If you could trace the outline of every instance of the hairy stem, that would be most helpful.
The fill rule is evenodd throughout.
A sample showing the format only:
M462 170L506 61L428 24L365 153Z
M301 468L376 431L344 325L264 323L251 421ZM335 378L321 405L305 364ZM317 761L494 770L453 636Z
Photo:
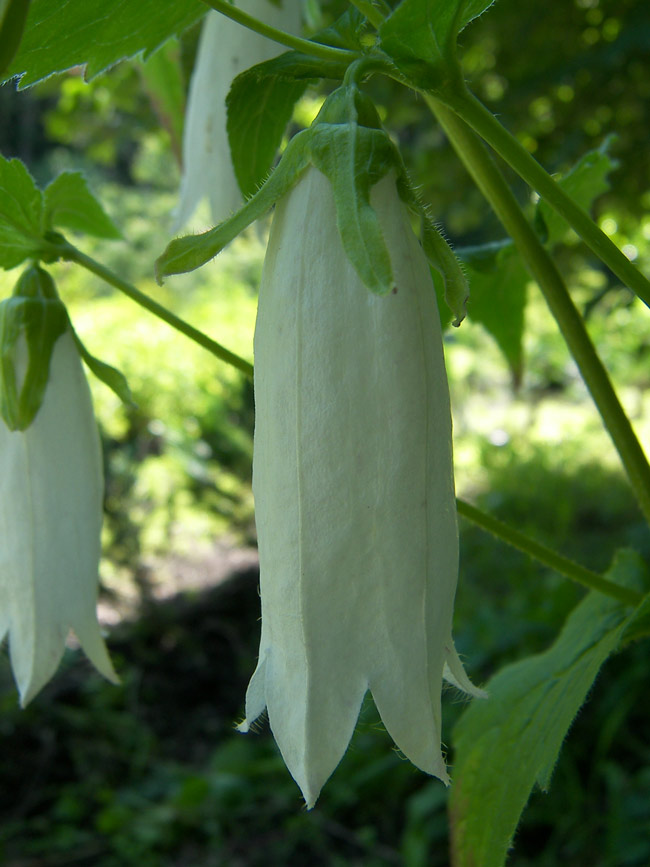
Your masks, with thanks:
M588 569L534 540L463 500L456 499L458 514L510 545L575 582L590 589L597 590L626 604L637 605L642 599L642 594L621 586Z
M253 366L248 362L229 350L174 314L165 307L143 293L134 286L123 280L109 269L66 242L65 244L57 247L57 252L62 259L76 263L82 266L122 292L134 301L198 344L218 358L236 368L252 379L253 374Z
M587 386L622 462L646 520L650 523L650 465L586 330L584 323L571 298L561 275L524 215L513 194L487 150L465 122L435 98L427 95L425 99L440 122L461 159L515 243L524 261L540 288Z

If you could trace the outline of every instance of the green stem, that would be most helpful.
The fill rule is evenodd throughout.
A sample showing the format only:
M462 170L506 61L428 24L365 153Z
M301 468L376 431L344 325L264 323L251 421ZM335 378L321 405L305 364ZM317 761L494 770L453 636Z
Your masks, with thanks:
M378 9L368 0L350 0L351 4L357 8L377 30L383 22L385 17L383 13Z
M206 5L251 30L273 41L300 52L326 60L349 63L360 56L355 52L328 46L290 34L275 28L246 13L226 0L202 0Z
M583 586L599 591L630 605L638 605L643 598L641 594L619 585L559 554L495 518L458 498L457 503L458 514L464 517L501 540L523 552L564 576Z
M198 344L218 358L236 368L252 379L253 374L253 366L180 318L130 284L123 280L109 269L66 242L58 247L58 254L64 260L74 262L82 266L122 292L137 303Z
M590 248L621 281L639 296L650 307L650 282L626 257L592 220L586 211L577 204L518 141L506 130L485 106L467 89L463 87L462 91L455 90L439 95L441 99L474 130L550 205L562 216Z
M606 370L596 352L581 317L571 299L560 273L525 217L504 178L484 146L464 121L434 97L428 95L424 98L439 120L456 151L518 248L526 265L539 286L571 352L621 459L646 520L650 523L650 465L614 390Z

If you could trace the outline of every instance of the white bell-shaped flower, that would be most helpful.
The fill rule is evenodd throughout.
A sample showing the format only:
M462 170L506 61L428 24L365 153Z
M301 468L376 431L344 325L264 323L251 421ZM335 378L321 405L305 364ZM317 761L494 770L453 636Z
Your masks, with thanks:
M100 445L89 389L72 334L68 329L55 343L50 363L49 379L41 406L28 429L11 431L0 417L0 640L8 634L11 663L23 707L27 704L52 677L61 659L70 629L74 632L87 656L98 670L112 682L118 681L102 638L96 614L102 516L103 475ZM23 337L16 346L16 370L19 381L23 379L27 365L27 346Z
M208 197L214 222L218 224L241 206L242 198L233 169L226 127L226 99L233 79L247 68L267 60L281 53L283 47L212 10L205 17L195 65L190 84L183 139L183 170L179 204L175 217L175 230L185 225L204 196ZM293 33L300 32L300 0L283 0L282 4L268 0L237 0L236 6L271 26Z
M451 413L439 318L427 260L412 232L392 174L379 181L370 194L392 260L395 291L381 298L365 288L342 248L330 183L317 169L311 167L277 206L264 266L255 337L255 390L256 418L253 478L261 573L262 632L258 665L248 689L242 732L267 708L271 729L289 769L310 808L349 745L364 694L370 689L384 724L398 747L416 766L446 782L448 777L441 749L441 693L443 676L468 694L479 695L466 676L452 642L452 615L458 568L458 540L452 461Z

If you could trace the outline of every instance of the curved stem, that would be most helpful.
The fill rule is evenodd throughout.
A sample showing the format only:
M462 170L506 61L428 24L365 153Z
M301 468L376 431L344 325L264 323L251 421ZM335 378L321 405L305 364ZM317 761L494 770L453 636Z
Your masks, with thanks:
M566 577L590 589L599 591L619 600L625 604L636 605L642 601L642 594L619 585L561 555L463 500L456 499L458 514L464 517L501 540L523 552Z
M290 34L266 24L258 19L246 13L226 0L202 0L206 5L251 30L269 39L294 50L326 60L341 62L351 62L359 56L356 52L325 45Z
M618 399L606 370L596 352L581 317L573 303L561 275L521 210L513 194L487 150L465 122L434 97L427 95L425 99L440 122L461 159L516 245L531 274L537 282L573 356L620 457L646 520L650 523L650 466L633 429Z
M198 344L218 358L236 368L252 379L253 375L253 366L177 316L160 304L143 293L135 287L123 280L109 269L66 242L66 243L57 247L57 252L62 259L76 263L82 266L122 292L137 303Z
M372 4L371 0L350 0L351 4L357 8L376 29L379 28L385 19L384 14Z
M442 100L492 147L538 194L564 218L589 247L620 280L650 307L650 282L627 258L581 207L563 190L525 148L507 131L484 105L467 88L461 91L455 90L439 95Z

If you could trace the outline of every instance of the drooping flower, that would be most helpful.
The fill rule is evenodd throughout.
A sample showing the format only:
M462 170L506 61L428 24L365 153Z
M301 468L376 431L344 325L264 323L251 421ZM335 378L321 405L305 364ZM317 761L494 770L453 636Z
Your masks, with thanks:
M42 403L26 430L11 430L0 417L0 641L8 635L11 664L23 707L27 704L52 677L61 659L70 629L74 632L87 656L98 670L112 682L118 681L99 630L96 613L102 516L103 474L99 437L88 386L73 336L68 326L54 341ZM9 349L19 391L42 360L35 357L36 348L21 334ZM32 310L19 316L29 318Z
M240 25L214 10L205 16L195 65L190 85L183 140L183 173L175 226L177 230L185 225L204 196L209 198L214 223L225 219L242 204L242 198L233 169L226 127L226 98L233 79L244 70L273 57L282 51L281 46ZM300 29L300 0L283 0L282 4L270 0L238 0L237 6L267 24L295 34Z
M255 337L255 386L256 420L253 478L261 571L262 631L258 664L248 688L243 732L267 708L272 731L289 769L310 808L348 746L365 693L370 690L386 728L399 748L416 766L446 782L448 777L441 749L441 690L443 677L468 693L479 695L466 676L452 642L452 615L458 568L458 541L452 462L451 414L439 319L428 263L410 227L391 172L372 188L371 197L390 256L394 278L394 292L382 297L368 291L346 255L337 226L330 181L311 166L276 207L263 273Z

